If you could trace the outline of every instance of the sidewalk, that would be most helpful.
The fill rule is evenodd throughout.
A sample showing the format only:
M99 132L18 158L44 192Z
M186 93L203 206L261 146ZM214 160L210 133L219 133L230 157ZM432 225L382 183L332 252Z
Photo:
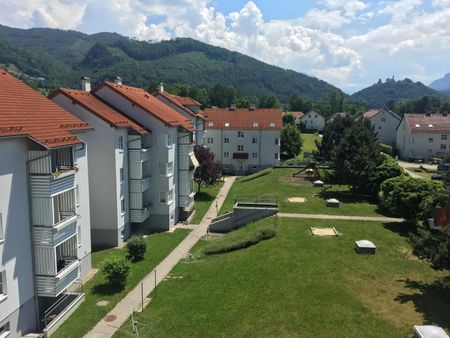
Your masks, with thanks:
M206 233L209 224L212 218L217 217L217 212L222 205L236 177L227 177L223 186L200 223L159 265L142 280L143 284L143 292L144 296L148 296L155 287L155 270L156 272L156 285L158 285L170 272L176 265ZM103 319L89 332L84 336L87 338L102 338L111 337L128 319L132 311L138 309L141 305L141 283L140 283L122 299L105 317L114 318L114 320L107 322Z
M313 214L308 214L286 213L278 213L277 215L278 217L291 218L315 219L336 220L346 220L369 221L383 222L396 223L401 223L406 221L401 218L395 218L380 216L357 216L335 215Z

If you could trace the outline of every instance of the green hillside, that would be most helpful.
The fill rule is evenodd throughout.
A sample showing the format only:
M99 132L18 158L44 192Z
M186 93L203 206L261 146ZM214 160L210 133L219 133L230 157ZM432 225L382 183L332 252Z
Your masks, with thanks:
M61 86L77 87L79 83L79 78L84 75L90 76L94 84L106 80L110 80L117 75L121 76L127 84L146 87L152 81L161 81L167 83L184 83L206 88L218 84L224 84L236 87L242 94L252 96L275 95L285 103L293 93L316 101L329 96L332 92L341 90L321 80L292 71L272 66L242 54L206 44L189 38L180 38L154 43L133 40L115 33L101 33L89 35L80 32L43 28L28 29L28 30L12 28L0 25L0 63L9 68L17 69L18 75L30 82L35 82L37 86L50 89Z

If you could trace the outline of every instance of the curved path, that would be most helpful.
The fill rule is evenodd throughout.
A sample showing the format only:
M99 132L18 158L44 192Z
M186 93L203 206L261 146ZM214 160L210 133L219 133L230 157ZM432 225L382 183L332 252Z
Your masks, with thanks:
M338 220L349 220L366 221L370 221L396 223L401 223L406 221L402 218L395 218L380 216L359 216L337 215L313 214L309 214L287 213L278 213L277 216L285 218L292 218L315 219Z

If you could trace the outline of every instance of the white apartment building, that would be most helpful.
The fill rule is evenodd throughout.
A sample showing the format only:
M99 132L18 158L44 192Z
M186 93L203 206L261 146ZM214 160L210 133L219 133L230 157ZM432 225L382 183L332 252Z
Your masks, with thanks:
M74 308L83 300L83 294L68 292L91 267L90 217L87 148L91 127L38 93L5 71L0 70L0 177L0 337L18 337L40 330L49 332L64 319L63 314L69 307Z
M401 119L396 113L389 110L383 109L374 109L364 113L363 117L369 120L374 128L378 138L381 143L390 145L394 146L396 139L397 128L400 123Z
M89 123L95 130L90 136L89 153L89 174L92 245L97 247L108 246L119 246L130 237L132 224L139 224L145 222L150 216L153 201L152 188L152 166L150 158L151 135L149 131L136 123L103 101L90 91L90 79L83 77L82 82L82 90L60 89L54 92L49 96L53 101L79 118Z
M222 109L213 108L209 109L205 109L206 125L206 140L205 145L215 154L215 159L221 163L224 172L239 174L244 174L262 169L270 166L279 165L280 161L280 142L282 123L282 111L279 109L241 109L229 108Z
M171 94L164 90L163 84L160 84L157 92L153 93L154 96L190 120L195 127L194 135L194 139L195 143L200 145L204 144L205 118L203 113L201 110L201 104L189 97L183 97Z
M300 118L301 122L306 130L313 130L319 132L323 131L325 124L325 120L323 116L322 116L318 113L314 111L311 111L305 114Z
M195 169L198 163L193 152L194 136L195 128L192 121L159 100L149 93L142 89L123 85L120 79L116 79L116 83L106 82L96 88L92 93L98 98L112 106L126 116L151 132L144 144L149 149L148 158L149 171L151 176L151 187L147 201L152 205L149 217L141 223L141 228L153 230L166 230L175 225L177 222L187 220L193 215L195 194L193 181ZM130 200L130 207L133 207L134 200Z
M435 157L442 158L449 150L450 142L450 117L447 113L437 114L405 114L397 129L396 141L396 145L401 159L416 158L421 158L427 160Z

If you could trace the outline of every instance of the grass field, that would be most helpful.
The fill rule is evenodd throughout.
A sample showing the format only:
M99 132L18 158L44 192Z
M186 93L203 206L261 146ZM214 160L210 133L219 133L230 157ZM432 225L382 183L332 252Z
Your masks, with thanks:
M196 211L194 216L190 223L195 224L199 224L202 219L209 208L212 202L216 197L220 189L223 185L223 182L219 182L212 186L207 187L203 186L200 193L196 193L195 198L195 207ZM198 183L195 182L195 192L198 188Z
M162 233L149 235L146 239L147 241L147 251L143 260L131 263L132 267L125 288L120 291L110 286L103 277L100 271L88 282L83 287L83 291L86 295L85 300L75 312L70 317L51 337L81 337L89 331L99 321L130 291L170 253L188 234L190 230L178 229L172 233ZM105 259L112 256L127 256L126 248L120 249L113 248L92 253L92 267L99 268ZM96 303L101 300L105 300L109 302L108 306L102 307L97 306Z
M419 261L412 256L405 234L404 224L391 225L372 222L305 220L281 219L273 217L248 226L240 231L244 235L253 229L269 225L277 226L277 236L242 250L211 256L200 256L198 260L181 261L172 272L172 278L161 283L156 294L143 314L137 316L141 336L148 337L372 337L410 337L414 324L433 323L450 330L450 291L441 283L449 273L433 271L427 262ZM337 238L319 238L311 236L309 226L335 226L343 235ZM371 239L378 247L377 255L357 255L354 250L354 241L359 239ZM127 337L132 327L127 323L116 337ZM192 251L199 252L206 242L200 242Z
M270 174L247 181L242 178L238 178L233 185L220 211L221 214L232 210L235 196L253 195L251 196L272 195L277 198L280 208L280 212L302 213L315 214L333 214L363 216L375 216L379 215L381 211L375 202L367 200L361 200L361 198L352 194L349 190L348 186L333 185L333 188L325 192L322 197L314 196L322 190L309 184L297 184L292 179L292 174L298 172L300 169L274 169ZM326 207L326 199L336 198L341 202L339 208L330 208ZM292 203L288 202L288 197L304 197L309 201L305 203Z
M304 153L307 152L311 153L313 151L317 150L317 148L315 142L316 140L320 141L321 137L317 134L308 134L302 133L301 136L303 141L302 150L300 154L297 157L300 161L304 159Z

